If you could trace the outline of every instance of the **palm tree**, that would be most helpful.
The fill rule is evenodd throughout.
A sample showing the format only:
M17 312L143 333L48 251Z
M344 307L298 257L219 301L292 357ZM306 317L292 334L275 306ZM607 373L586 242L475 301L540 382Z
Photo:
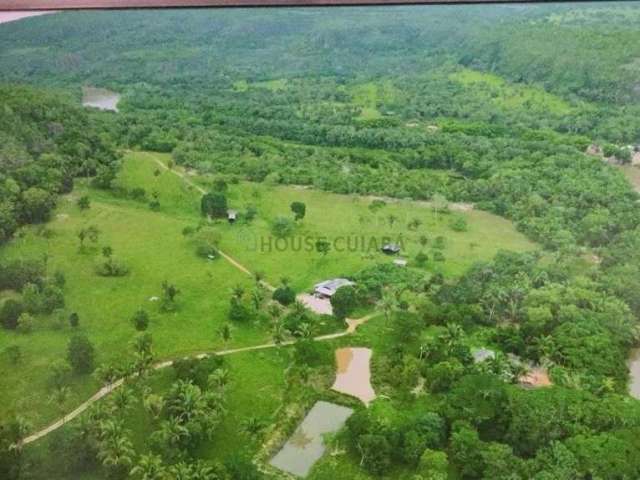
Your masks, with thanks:
M181 424L178 418L171 417L161 423L159 429L152 434L153 439L164 445L170 449L179 449L190 436L189 430Z
M296 331L297 335L301 338L303 339L307 339L311 338L312 334L312 330L311 325L307 322L302 322L298 327Z
M163 465L161 457L153 454L143 455L139 458L137 465L130 471L130 475L140 480L167 480L169 479L167 471Z
M230 325L227 321L219 330L219 333L226 347L232 336L232 330Z
M230 377L229 370L222 368L218 368L208 376L208 385L211 389L221 391L228 385Z
M115 412L123 413L131 407L134 400L134 397L130 389L125 385L120 388L115 390L111 397L111 404Z
M143 407L154 419L158 419L162 413L165 403L163 398L159 395L151 393L147 393L143 398Z
M236 298L240 299L243 297L244 293L244 287L240 286L241 285L236 285L232 290L232 295Z
M127 437L121 424L113 421L106 421L102 430L101 439L99 443L98 457L104 466L118 474L129 470L133 462L133 458L135 454L131 440Z
M64 410L64 405L66 401L70 395L71 391L68 386L61 385L55 388L50 398L51 402L57 405L61 412Z
M447 352L451 352L455 347L461 341L464 336L464 332L461 326L457 324L453 323L447 323L445 331L440 336L440 338L446 348Z
M397 296L395 292L390 289L386 288L383 292L382 297L378 304L380 309L382 310L387 324L390 324L390 319L394 312L397 310L398 306Z
M279 303L275 302L270 302L267 308L268 313L271 317L274 322L279 318L282 313L282 308Z
M266 423L260 418L252 416L247 418L241 422L240 427L243 433L244 433L254 440L259 436L266 427Z
M283 325L281 321L275 321L273 325L273 330L272 335L273 341L276 346L280 346L284 340L285 336L285 330Z

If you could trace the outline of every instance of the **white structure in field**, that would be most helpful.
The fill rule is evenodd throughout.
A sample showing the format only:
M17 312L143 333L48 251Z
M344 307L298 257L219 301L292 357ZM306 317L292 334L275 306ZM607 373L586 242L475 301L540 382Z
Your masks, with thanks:
M342 278L337 278L335 279L329 280L319 283L314 286L314 292L317 296L322 297L329 297L333 296L338 289L344 286L354 285L354 283L346 279Z

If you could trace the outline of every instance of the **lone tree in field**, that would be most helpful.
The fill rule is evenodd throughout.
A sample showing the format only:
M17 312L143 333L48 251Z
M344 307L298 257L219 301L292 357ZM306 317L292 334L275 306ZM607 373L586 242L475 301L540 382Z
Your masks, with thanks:
M86 336L82 334L77 334L72 336L69 342L67 352L67 358L74 373L79 374L90 374L94 369L94 347Z
M87 195L83 195L77 200L77 204L80 209L82 210L86 210L90 208L90 199Z
M305 217L306 213L306 207L305 203L297 201L295 201L291 203L290 208L293 213L294 213L294 217L296 221L302 220Z
M358 306L357 296L355 288L349 285L341 287L331 296L330 301L333 311L333 315L339 320L343 320Z
M144 331L147 329L149 322L149 317L146 311L142 309L138 309L133 316L131 320L134 327L137 331Z
M229 323L225 323L219 330L219 334L225 345L226 346L231 339L232 335L232 331L231 327Z
M201 212L203 216L209 216L215 218L223 218L227 216L227 200L225 194L218 192L204 194L201 200Z
M330 242L326 240L322 239L320 239L316 241L315 246L316 251L324 256L325 256L329 253L331 246Z
M163 281L162 286L162 296L161 307L163 311L171 311L175 309L175 298L181 291L174 285L166 281Z
M85 247L84 243L87 239L93 243L97 243L99 236L99 232L98 228L92 225L86 228L82 228L77 235L80 242L79 251L83 252Z

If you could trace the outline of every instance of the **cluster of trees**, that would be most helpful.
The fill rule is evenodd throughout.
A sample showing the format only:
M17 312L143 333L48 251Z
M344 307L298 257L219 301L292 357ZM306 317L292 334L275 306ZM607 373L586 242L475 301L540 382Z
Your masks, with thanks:
M100 127L90 120L86 113L68 98L33 88L2 85L0 89L0 98L4 107L0 117L1 142L0 147L0 243L8 240L20 225L47 221L56 202L57 194L70 192L73 187L73 178L80 176L95 176L96 185L107 188L114 175L118 158L112 145L101 133Z
M109 478L160 479L182 478L186 480L229 480L233 478L256 479L256 468L241 457L234 457L224 464L204 462L195 458L198 448L206 441L212 439L225 412L226 390L231 377L221 357L211 357L201 360L181 359L173 364L173 382L165 394L156 393L145 379L151 362L146 361L144 369L139 368L137 360L130 366L124 368L125 374L137 374L131 377L101 404L95 407L77 423L64 432L54 432L48 443L52 460L61 471L76 476L102 467ZM147 443L139 444L124 424L134 408L140 408L151 428ZM141 334L134 343L135 359L146 355L152 357L152 340L148 334ZM31 466L26 464L22 469L29 472ZM19 477L7 475L8 480Z
M365 469L376 475L392 475L397 468L409 469L427 480L446 479L451 468L467 479L616 478L621 475L631 478L640 474L636 453L640 446L633 438L640 430L640 403L627 397L627 369L625 360L629 346L636 340L636 321L628 306L612 293L602 278L574 275L565 260L559 259L557 264L541 261L540 254L500 252L492 262L477 264L455 282L446 282L440 276L425 274L410 267L389 272L388 282L382 284L382 266L360 273L358 291L369 291L385 314L389 339L374 357L374 377L380 389L393 388L392 401L381 401L349 418L344 438ZM553 384L543 388L525 389L518 384L530 365L547 367ZM470 335L476 335L479 327L494 334L484 337L494 351L490 357L477 359L472 353ZM419 389L427 389L429 402L412 399Z

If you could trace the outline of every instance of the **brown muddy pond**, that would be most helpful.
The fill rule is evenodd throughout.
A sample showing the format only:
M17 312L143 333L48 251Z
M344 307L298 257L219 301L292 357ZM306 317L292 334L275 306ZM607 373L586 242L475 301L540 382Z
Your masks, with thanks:
M358 398L367 405L377 397L371 384L370 362L372 355L372 350L367 348L342 348L335 351L337 368L336 379L332 387L333 390Z
M99 108L97 109L117 112L118 110L117 105L120 99L120 94L103 88L87 87L86 86L82 88L83 94L82 105L88 107Z

